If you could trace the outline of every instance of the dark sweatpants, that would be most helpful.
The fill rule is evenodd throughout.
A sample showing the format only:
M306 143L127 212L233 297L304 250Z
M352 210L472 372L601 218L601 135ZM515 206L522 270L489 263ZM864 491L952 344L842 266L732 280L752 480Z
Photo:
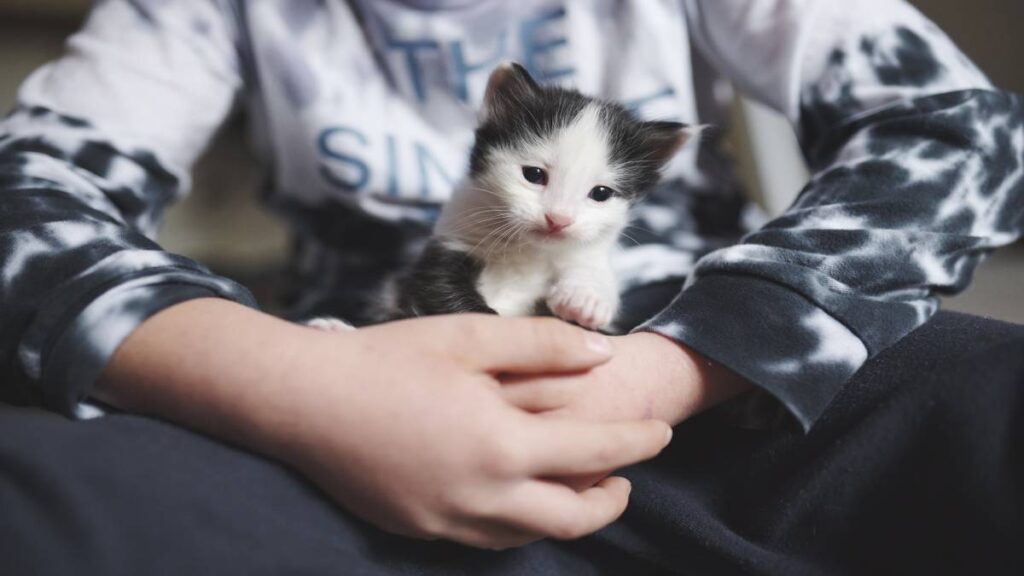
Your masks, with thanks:
M630 507L619 523L578 542L543 542L499 554L444 543L423 543L383 534L337 508L297 476L275 464L176 427L145 418L118 415L81 423L30 410L0 407L0 573L73 575L446 574L781 574L1022 574L1022 530L1021 387L1024 382L1024 327L945 312L866 365L807 436L794 428L770 432L734 428L710 412L678 426L672 445L655 460L626 470L634 485Z

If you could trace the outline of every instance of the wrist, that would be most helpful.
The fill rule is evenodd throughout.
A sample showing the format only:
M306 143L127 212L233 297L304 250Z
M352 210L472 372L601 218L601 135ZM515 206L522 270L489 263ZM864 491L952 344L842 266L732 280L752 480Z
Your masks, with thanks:
M709 359L683 344L655 332L637 332L627 336L636 340L646 351L648 362L658 367L656 390L657 397L652 400L654 416L667 422L673 426L696 414L734 397L752 386L748 381L725 366Z

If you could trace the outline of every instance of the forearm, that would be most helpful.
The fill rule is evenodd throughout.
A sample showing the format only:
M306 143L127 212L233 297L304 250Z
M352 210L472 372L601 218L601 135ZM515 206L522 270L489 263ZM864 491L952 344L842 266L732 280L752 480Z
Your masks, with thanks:
M324 343L324 335L225 300L211 298L191 300L166 309L140 325L121 345L107 366L95 388L95 397L120 408L161 418L285 461L289 451L288 445L299 424L294 415L298 413L297 403L303 401L303 371L297 360L298 351Z

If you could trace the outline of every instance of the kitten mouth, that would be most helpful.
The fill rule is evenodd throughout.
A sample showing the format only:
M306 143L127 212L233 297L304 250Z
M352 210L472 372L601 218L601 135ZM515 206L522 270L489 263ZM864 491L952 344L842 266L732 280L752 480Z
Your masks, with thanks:
M549 241L564 239L567 235L564 229L554 230L546 228L537 228L532 231L534 236L538 237L544 240L551 240Z

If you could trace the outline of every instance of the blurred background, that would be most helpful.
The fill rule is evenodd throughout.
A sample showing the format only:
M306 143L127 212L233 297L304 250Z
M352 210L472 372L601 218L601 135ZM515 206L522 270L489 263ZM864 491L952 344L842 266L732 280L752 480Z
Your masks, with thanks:
M190 197L170 211L159 240L166 249L192 257L250 286L263 301L276 289L275 282L287 256L287 237L282 227L258 206L259 173L237 126L227 126L196 169L194 189ZM911 0L913 4L938 23L1000 87L1024 94L1024 33L1024 0ZM738 96L735 103L730 144L751 194L773 215L785 208L808 178L789 126L778 115ZM35 68L60 54L64 39L78 27L92 0L0 0L0 114L12 107L20 81ZM943 307L1024 323L1024 244L1002 250L981 266L969 291L945 302Z

